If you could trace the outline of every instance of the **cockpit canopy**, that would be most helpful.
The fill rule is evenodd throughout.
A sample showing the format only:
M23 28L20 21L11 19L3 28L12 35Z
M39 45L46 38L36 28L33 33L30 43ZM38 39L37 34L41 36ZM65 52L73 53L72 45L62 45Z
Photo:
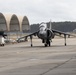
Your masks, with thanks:
M40 31L42 31L46 29L47 28L47 24L45 23L41 23L39 27L40 29Z

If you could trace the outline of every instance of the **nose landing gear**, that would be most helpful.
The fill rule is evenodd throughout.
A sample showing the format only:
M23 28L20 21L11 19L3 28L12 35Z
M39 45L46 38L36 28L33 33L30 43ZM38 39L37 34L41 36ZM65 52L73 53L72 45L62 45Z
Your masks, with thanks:
M47 40L45 43L45 47L50 46L50 40Z

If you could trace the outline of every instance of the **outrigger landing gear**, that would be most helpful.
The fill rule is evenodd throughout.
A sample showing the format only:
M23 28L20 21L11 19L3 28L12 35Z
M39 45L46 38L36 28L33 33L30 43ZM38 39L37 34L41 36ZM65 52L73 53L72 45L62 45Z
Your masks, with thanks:
M46 44L45 42L45 47L50 46L50 40L47 39Z
M48 43L49 47L50 45L50 40Z
M67 45L66 42L66 35L64 35L65 43L64 45L66 46Z
M31 48L33 46L31 43Z
M45 47L47 47L47 44L45 44Z
M33 46L32 41L32 36L30 36L31 44L31 48Z

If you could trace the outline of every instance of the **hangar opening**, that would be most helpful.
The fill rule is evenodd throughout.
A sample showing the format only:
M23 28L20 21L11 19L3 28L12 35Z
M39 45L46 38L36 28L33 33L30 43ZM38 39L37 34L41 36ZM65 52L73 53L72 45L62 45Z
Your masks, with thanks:
M20 26L19 21L16 15L14 15L11 17L10 24L10 31L15 31L13 32L17 31L20 31Z
M7 25L6 20L3 14L1 12L0 15L0 31L7 31Z
M28 31L29 29L29 22L26 16L25 15L22 21L22 31Z

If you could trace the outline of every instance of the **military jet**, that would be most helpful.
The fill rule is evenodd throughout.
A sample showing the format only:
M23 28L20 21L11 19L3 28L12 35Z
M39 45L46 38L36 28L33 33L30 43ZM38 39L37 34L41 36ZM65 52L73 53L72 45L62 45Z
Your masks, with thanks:
M71 35L65 32L60 31L53 29L52 28L51 21L50 24L51 25L47 26L47 23L43 22L41 24L40 22L39 30L35 32L20 38L17 40L19 43L20 39L25 38L26 40L29 36L31 40L31 48L33 46L32 41L33 36L38 36L38 39L39 37L42 41L42 44L43 42L45 47L50 46L51 46L52 39L56 36L60 36L60 38L62 34L63 36L61 37L63 37L65 42L64 43L65 47L66 45L66 37L68 36L69 37Z

